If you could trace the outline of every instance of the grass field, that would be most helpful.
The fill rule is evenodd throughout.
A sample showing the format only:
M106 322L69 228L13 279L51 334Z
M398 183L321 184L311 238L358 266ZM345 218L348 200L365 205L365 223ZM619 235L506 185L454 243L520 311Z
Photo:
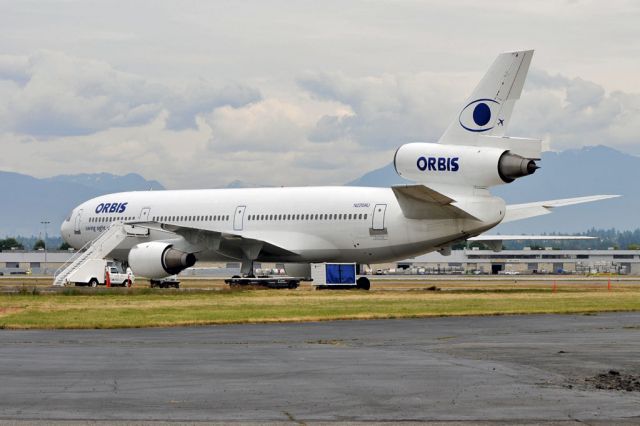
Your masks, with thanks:
M24 286L21 292L0 295L0 328L11 329L48 328L100 328L145 327L264 322L311 321L346 319L402 318L440 316L524 314L529 313L588 313L610 311L640 311L640 284L616 283L610 291L605 283L561 283L553 292L551 282L477 282L473 281L438 283L439 291L427 290L434 282L424 282L375 282L371 291L315 291L308 287L292 290L230 290L216 282L211 282L208 287L201 283L194 287L211 288L215 290L171 291L142 288L85 290L65 289L63 293L45 294L36 287Z

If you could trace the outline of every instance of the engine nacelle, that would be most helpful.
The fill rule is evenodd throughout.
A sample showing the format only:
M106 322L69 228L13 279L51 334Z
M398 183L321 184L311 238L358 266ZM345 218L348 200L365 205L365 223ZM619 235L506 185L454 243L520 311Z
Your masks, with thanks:
M409 143L401 146L396 152L394 158L394 166L397 173L404 178L424 183L436 183L482 187L488 187L511 182L517 178L534 173L538 167L533 159L528 159L501 148L434 144L430 143Z
M149 242L136 245L129 251L128 261L133 272L137 275L153 279L158 279L179 273L183 270L194 265L196 261L194 253L186 253L173 248L172 244L160 242Z

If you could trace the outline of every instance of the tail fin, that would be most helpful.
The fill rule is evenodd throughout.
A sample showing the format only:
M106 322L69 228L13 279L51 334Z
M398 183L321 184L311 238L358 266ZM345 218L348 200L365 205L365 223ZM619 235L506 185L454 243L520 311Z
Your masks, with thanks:
M476 145L481 136L503 136L510 119L515 102L520 96L533 54L533 50L501 53L496 59L485 75L466 102L456 118L449 126L438 142L445 144Z

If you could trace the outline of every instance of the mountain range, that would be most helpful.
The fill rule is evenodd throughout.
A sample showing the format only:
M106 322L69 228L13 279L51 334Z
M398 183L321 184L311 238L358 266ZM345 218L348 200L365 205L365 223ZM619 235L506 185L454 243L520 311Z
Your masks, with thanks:
M68 175L63 175L41 179L18 173L0 171L0 193L5 195L0 212L0 236L25 236L38 235L45 230L41 221L50 221L46 232L52 236L59 235L60 225L73 207L88 199L101 195L114 192L134 190L161 190L165 188L158 182L146 180L140 175L131 173L124 176L119 176L107 173Z
M640 225L637 214L640 210L640 192L636 186L640 180L640 158L605 146L596 146L560 152L545 152L540 163L541 168L534 175L519 179L514 183L496 187L491 191L511 204L597 194L621 194L621 198L561 208L549 215L501 225L490 232L502 233L579 232L594 228L637 229ZM72 207L90 198L107 193L134 190L161 190L165 188L159 182L146 179L135 173L121 176L106 173L92 174L64 175L41 179L21 174L0 171L0 193L6 194L0 213L0 236L37 235L44 230L41 221L46 220L51 222L48 229L49 235L58 235L59 226ZM392 163L345 184L351 186L363 186L386 187L397 184L413 183L396 175ZM237 180L230 183L227 187L236 188L253 186Z

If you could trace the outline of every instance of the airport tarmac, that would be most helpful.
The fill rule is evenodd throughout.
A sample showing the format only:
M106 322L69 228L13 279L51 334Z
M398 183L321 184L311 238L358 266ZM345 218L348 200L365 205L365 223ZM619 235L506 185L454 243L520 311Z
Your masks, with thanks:
M584 422L589 424L640 423L640 392L597 389L593 381L584 381L613 369L623 374L640 374L640 313L610 313L593 315L535 315L271 324L260 324L154 329L0 331L0 419L8 423L59 420L148 421L153 420L309 423L328 421L358 422L387 421L454 421L450 424L483 421L502 424L551 422L557 424Z

